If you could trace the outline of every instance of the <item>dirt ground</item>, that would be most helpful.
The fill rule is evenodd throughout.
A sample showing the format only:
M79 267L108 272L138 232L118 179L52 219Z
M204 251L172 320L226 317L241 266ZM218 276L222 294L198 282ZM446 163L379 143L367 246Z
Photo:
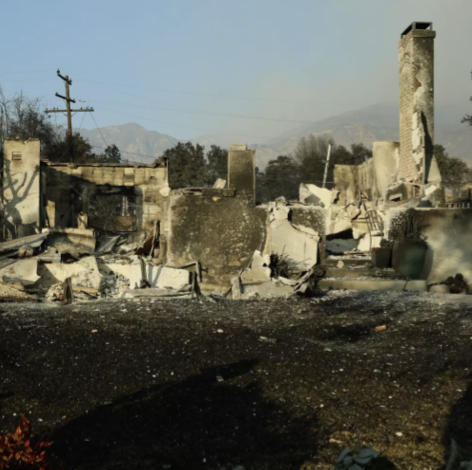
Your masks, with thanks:
M448 296L401 292L332 293L320 298L246 302L230 301L103 301L65 306L37 304L0 304L0 435L14 430L21 412L29 418L37 435L53 441L54 464L58 469L231 469L239 465L247 469L331 469L338 452L358 441L382 451L399 469L441 469L448 455L450 436L457 440L462 458L472 458L472 296Z

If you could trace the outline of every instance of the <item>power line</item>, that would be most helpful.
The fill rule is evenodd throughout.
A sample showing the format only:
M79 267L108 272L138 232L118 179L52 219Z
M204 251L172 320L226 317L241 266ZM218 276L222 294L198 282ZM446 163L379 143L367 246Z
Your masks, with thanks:
M156 88L142 87L131 85L118 84L99 82L84 78L79 78L79 80L88 82L115 89L111 87L120 87L170 93L204 96L218 98L226 98L239 99L253 101L259 101L274 102L298 104L307 104L328 105L339 106L362 107L373 106L369 104L338 103L334 102L304 101L293 100L275 99L229 95L194 92L178 90L173 90ZM392 104L377 104L378 107L397 108L400 106ZM448 108L461 109L468 106L464 105L465 106L436 106L436 108ZM115 90L136 97L138 96L124 92L121 90ZM145 100L150 98L141 98ZM179 105L171 105L175 107Z
M101 131L97 124L95 119L92 113L91 116L96 126L96 127L100 134L106 146L108 147L108 144Z
M210 115L243 119L261 120L265 121L297 123L301 124L306 123L311 123L315 124L320 121L302 120L298 120L274 118L266 117L245 115L239 114L217 112L186 108L179 109L165 108L154 106L139 105L128 103L119 103L100 100L95 100L96 102L114 106L119 106L132 107L144 109L160 109L173 112L190 113Z
M276 137L266 137L235 133L223 132L180 125L145 117L133 115L112 110L100 106L97 108L105 111L138 119L146 120L172 126L207 132L218 135L225 135L246 137L276 141L288 139L286 136ZM346 126L353 127L357 126L372 130L390 130L399 132L399 127L390 127L376 126L361 124L343 123L345 124L338 124L337 127L342 127ZM435 133L454 134L462 133L462 130L452 131L447 131L439 129L436 126ZM319 122L313 122L307 121L310 123L319 124Z

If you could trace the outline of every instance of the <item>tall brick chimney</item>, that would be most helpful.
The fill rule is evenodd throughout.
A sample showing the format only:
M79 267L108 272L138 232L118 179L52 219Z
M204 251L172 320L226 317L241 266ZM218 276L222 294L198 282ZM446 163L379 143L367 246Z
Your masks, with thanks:
M423 184L441 181L439 170L433 155L434 133L434 40L437 34L432 28L432 23L424 22L413 22L402 34L398 45L399 53L400 92L400 160L398 178L408 181L418 181Z

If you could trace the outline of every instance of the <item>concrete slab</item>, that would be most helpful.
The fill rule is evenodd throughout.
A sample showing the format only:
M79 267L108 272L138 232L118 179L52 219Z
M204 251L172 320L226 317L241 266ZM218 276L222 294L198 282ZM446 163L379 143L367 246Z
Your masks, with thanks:
M101 277L96 259L91 256L82 259L78 262L69 264L59 263L47 263L39 265L38 270L41 277L41 285L47 287L60 282L64 282L70 276L73 285L81 285L87 287L91 287L96 289L100 289L101 283Z
M147 276L147 280L152 287L178 290L191 283L191 273L185 269L181 269L164 266L147 265L146 268Z
M247 300L260 298L264 299L271 298L286 298L294 295L294 288L280 281L274 280L270 281L264 282L258 284L244 285L243 288L243 292L240 298L243 300Z
M37 234L12 240L6 242L0 243L0 255L8 252L16 252L20 247L24 245L28 245L34 248L40 246L49 235L48 233L40 233L42 234Z
M134 289L136 285L139 287L141 283L142 279L142 269L140 264L129 264L109 263L105 263L100 266L100 270L106 274L111 274L120 275L126 278L129 282L130 289Z
M318 257L318 237L297 229L287 220L274 220L270 225L270 254L284 255L301 270L307 270L317 263Z
M52 228L47 230L54 236L73 244L77 245L81 252L90 253L94 253L96 245L95 233L93 229L64 228L63 229L57 228Z
M270 263L270 255L262 255L261 252L256 250L252 261L250 267L243 271L240 277L243 285L253 283L257 283L261 282L270 281L271 274Z
M40 278L37 273L38 271L38 263L36 259L32 258L28 258L19 260L8 266L0 269L0 277L5 282L11 282L9 283L18 282L25 286L29 286L35 284Z
M313 184L306 184L302 183L300 186L300 201L306 204L310 204L319 205L327 209L331 204L333 197L332 191L328 189L319 187Z

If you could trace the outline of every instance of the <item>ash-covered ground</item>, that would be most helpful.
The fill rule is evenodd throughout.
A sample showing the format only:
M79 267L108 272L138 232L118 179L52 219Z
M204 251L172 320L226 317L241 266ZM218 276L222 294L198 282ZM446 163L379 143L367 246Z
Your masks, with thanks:
M198 300L194 301L110 300L64 306L39 304L0 304L0 435L14 430L21 412L26 414L36 435L54 441L51 451L56 469L230 469L240 465L247 469L331 469L340 450L359 441L384 452L399 469L440 468L446 461L451 436L458 440L460 459L472 459L472 297L398 292L332 293L320 298L245 302Z

